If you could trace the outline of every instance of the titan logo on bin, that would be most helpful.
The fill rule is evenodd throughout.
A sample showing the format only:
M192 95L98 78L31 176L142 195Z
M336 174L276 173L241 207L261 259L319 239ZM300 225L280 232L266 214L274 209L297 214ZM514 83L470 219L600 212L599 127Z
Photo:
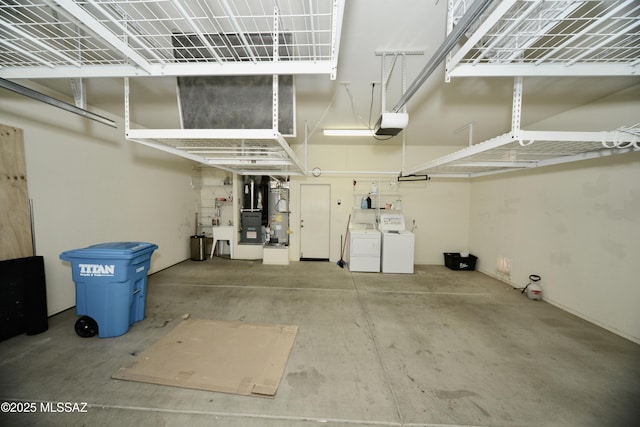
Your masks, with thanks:
M89 264L77 264L80 269L80 276L91 277L107 277L115 275L115 265Z

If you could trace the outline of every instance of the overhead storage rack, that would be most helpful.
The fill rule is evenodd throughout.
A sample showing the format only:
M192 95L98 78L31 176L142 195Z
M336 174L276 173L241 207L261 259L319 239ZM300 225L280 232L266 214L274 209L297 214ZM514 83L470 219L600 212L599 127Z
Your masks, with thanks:
M204 165L215 167L242 175L276 175L280 176L303 175L307 172L303 165L278 129L279 93L279 76L275 74L272 78L271 115L271 128L259 129L202 129L196 128L182 129L148 129L132 128L130 117L130 93L129 78L125 78L125 136L129 140L196 161Z
M505 0L493 2L473 27L460 47L450 54L446 62L446 78L470 76L597 76L636 75L640 70L640 3L636 0L604 0L600 1L556 0ZM466 0L454 0L448 10L448 27L450 32L473 2Z
M301 175L305 173L303 165L282 136L277 132L270 130L249 130L243 129L233 130L185 129L156 129L152 130L138 129L127 131L127 138L132 141L187 158L208 166L214 166L218 168L243 175Z
M491 3L474 22L459 45L447 55L445 70L446 81L454 77L515 77L512 116L512 128L510 132L415 167L405 172L406 175L423 175L468 178L498 173L640 151L640 123L610 131L593 132L573 131L538 131L521 129L522 92L523 76L615 76L636 75L640 70L640 2L633 0L580 1L575 0L504 0ZM474 2L464 0L453 0L448 5L448 33L452 31Z
M254 0L233 1L229 0L165 0L145 1L111 0L22 0L0 3L0 77L8 79L150 76L217 75L328 74L335 78L339 48L344 0L313 1L289 0L285 2Z
M640 123L613 131L593 132L550 131L533 131L521 130L515 134L511 132L466 148L413 168L406 174L427 174L431 176L445 176L459 178L469 178L498 173L570 162L632 152L640 150Z
M106 0L22 0L0 3L0 77L6 79L125 77L125 132L127 139L188 158L204 164L243 174L305 174L304 168L277 128L278 114L278 89L275 83L273 90L273 127L269 129L130 129L128 77L153 76L274 76L274 83L279 75L326 74L332 79L336 78L344 4L344 0L288 0L284 2L256 0L166 0L144 1Z

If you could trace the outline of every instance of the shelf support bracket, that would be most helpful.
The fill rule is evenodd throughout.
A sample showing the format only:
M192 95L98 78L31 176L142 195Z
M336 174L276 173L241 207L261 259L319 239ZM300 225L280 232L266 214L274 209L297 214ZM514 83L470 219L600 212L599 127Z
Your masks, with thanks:
M84 81L82 78L73 78L70 82L76 107L83 109L86 109L86 89Z
M512 121L511 132L514 138L517 138L520 133L521 127L521 117L522 97L523 79L520 75L514 78L513 96L512 107Z

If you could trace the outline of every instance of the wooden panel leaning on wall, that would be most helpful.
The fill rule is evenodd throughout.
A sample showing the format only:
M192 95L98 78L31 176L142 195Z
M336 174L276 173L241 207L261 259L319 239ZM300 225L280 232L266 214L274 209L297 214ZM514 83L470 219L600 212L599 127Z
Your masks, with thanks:
M25 153L22 129L12 127L0 124L0 260L12 259L33 256L33 250L26 168Z

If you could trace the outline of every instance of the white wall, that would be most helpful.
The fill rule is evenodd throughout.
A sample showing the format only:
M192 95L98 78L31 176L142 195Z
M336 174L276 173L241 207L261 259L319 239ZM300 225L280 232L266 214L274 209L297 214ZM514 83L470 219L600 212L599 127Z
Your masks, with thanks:
M557 166L505 176L488 177L474 180L472 185L470 246L473 253L479 256L478 269L495 276L498 257L503 256L512 259L511 283L520 287L527 285L529 274L540 274L545 300L640 343L640 315L637 304L640 299L639 273L636 262L640 237L640 192L636 185L640 177L640 152L613 158L586 161L579 164Z
M640 152L475 179L471 183L470 250L479 257L478 270L495 276L498 256L512 259L511 284L520 287L527 285L529 274L539 274L545 300L636 342L640 342L640 313L637 304L640 299L637 260L640 237L640 192L637 185L640 179ZM629 126L640 121L640 85L591 104L556 116L530 128L544 130L612 130L624 125Z
M340 259L340 236L345 234L347 224L354 202L359 209L361 194L369 192L372 181L376 183L381 194L400 193L408 228L413 228L415 223L415 264L443 264L443 252L460 251L468 247L470 184L468 180L450 179L397 183L397 176L403 164L401 143L394 145L363 144L351 145L347 139L338 144L328 145L311 145L308 150L307 161L309 170L318 165L323 172L320 177L306 176L292 176L290 180L290 227L291 231L289 253L290 259L295 261L300 259L300 184L327 184L331 186L330 234L330 260L334 262ZM204 188L200 190L203 205L210 208L212 201L211 192L220 191L219 184L227 174L221 171L202 170ZM423 162L449 153L459 147L410 147L404 159L418 159ZM234 203L223 208L225 223L232 211L234 226L239 220L241 176L236 176L235 197ZM259 259L262 255L262 248L255 245L235 245L235 259ZM302 147L296 147L298 157L303 161L305 157ZM357 183L355 190L353 184L354 179ZM236 233L236 244L240 236Z
M75 290L69 263L58 259L61 252L107 241L140 241L156 243L160 247L151 257L151 272L165 268L189 258L189 237L193 232L193 223L197 194L189 188L192 162L125 140L123 120L117 119L119 128L115 129L7 91L1 94L0 123L23 129L25 146L29 197L33 200L36 244L36 254L44 256L49 316L75 305ZM110 116L106 113L97 111L101 115Z
M369 191L372 182L376 182L380 193L400 193L408 229L412 226L415 219L415 264L443 264L443 252L464 250L468 245L470 183L465 180L438 180L395 183L403 158L401 145L380 145L372 144L350 145L348 138L335 145L311 145L308 150L307 160L309 169L318 166L325 172L319 177L291 177L291 226L292 230L290 254L292 259L299 259L300 245L298 232L300 224L300 183L331 184L331 223L330 260L335 261L340 260L340 236L345 234L348 219L354 203L359 207L360 197L353 195ZM418 149L414 147L408 150L405 159L418 158L423 162L453 151L452 148L435 147ZM364 174L357 171L373 171L392 172L389 174ZM353 172L337 174L331 171ZM354 191L353 182L354 178L357 183ZM338 200L342 201L341 205L336 204ZM301 159L305 156L298 152Z

